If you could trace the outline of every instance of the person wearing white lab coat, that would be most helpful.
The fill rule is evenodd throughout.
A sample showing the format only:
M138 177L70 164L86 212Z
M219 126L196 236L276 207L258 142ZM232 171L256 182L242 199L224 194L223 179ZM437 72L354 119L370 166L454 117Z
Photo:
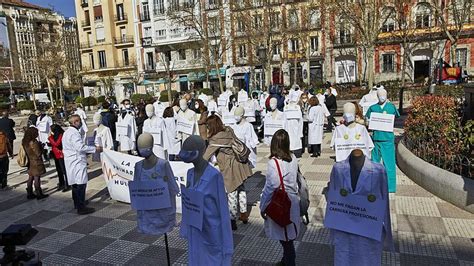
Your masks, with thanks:
M38 138L41 143L45 144L48 142L48 138L50 134L51 130L51 128L50 128L53 123L52 118L46 114L45 114L43 110L40 115L38 117L36 123L36 127L38 130L39 134Z
M180 119L186 120L194 124L192 134L188 134L183 132L178 132L178 137L181 141L182 144L190 135L199 135L198 133L198 129L197 118L196 113L192 110L188 108L187 100L182 98L179 102L179 109L177 112L177 122Z
M270 101L270 111L265 114L264 121L264 129L265 127L265 123L269 124L268 123L268 121L272 120L281 122L283 130L284 129L286 128L286 121L284 113L278 110L277 107L277 99L275 98L271 98ZM264 132L264 143L268 145L270 145L271 141L273 135L269 134L265 134L265 129Z
M284 265L295 265L296 254L295 252L294 241L298 236L301 223L299 200L297 179L298 169L298 162L296 156L289 151L289 138L288 134L285 130L281 129L274 134L270 148L270 154L271 158L267 164L266 181L262 193L260 201L260 209L262 218L265 220L264 225L265 233L268 238L275 240L279 240L283 248L283 257L281 261ZM292 223L283 228L266 215L265 211L271 202L274 191L281 186L280 177L278 169L280 169L284 187L287 194L291 202L290 215L290 219Z
M218 106L215 100L213 99L215 98L210 98L212 99L209 99L206 106L208 109L209 114L212 114L218 112ZM205 104L207 103L205 102L204 102Z
M230 127L234 130L234 133L250 150L249 160L252 168L256 168L257 158L257 153L256 149L259 142L256 134L253 128L252 124L250 124L244 116L244 108L240 107L237 107L234 112L236 123Z
M289 135L290 139L290 149L295 155L299 159L302 155L302 148L303 126L303 116L301 108L298 104L300 93L296 93L300 90L290 93L289 102L284 108L285 118L287 119L286 122L287 131Z
M116 124L118 141L120 142L120 149L122 152L127 151L130 155L134 149L135 151L136 144L136 140L137 128L134 115L130 108L130 100L125 100L121 103L123 103L123 108Z
M156 100L153 104L155 115L160 118L164 117L163 116L164 109L169 106L169 102L164 103L159 101L160 100Z
M324 124L325 118L324 109L319 102L317 97L314 96L308 101L311 106L309 110L308 119L309 126L308 133L308 144L311 145L312 154L311 157L319 157L321 154L321 145L323 140L324 130Z
M360 99L359 104L363 109L363 115L365 115L370 106L371 106L378 103L379 100L378 99L377 93L378 87L373 87L367 94L363 96L361 100Z
M70 126L64 133L62 141L65 165L68 180L68 184L72 186L72 192L75 209L77 209L78 214L82 215L91 213L95 211L93 208L87 208L85 202L86 186L88 181L87 166L87 153L102 152L102 147L89 146L85 145L83 138L79 132L82 127L81 117L77 115L72 115L69 120Z
M94 124L98 127L94 129L94 144L97 146L101 147L106 150L113 150L114 146L112 135L110 129L101 123L102 117L100 113L94 115L93 120ZM96 152L93 156L93 161L100 161L100 154Z
M154 142L153 149L154 154L159 158L166 159L165 150L163 146L163 127L164 119L155 115L154 105L149 104L145 107L145 111L148 118L144 122L142 132L152 134Z
M87 124L86 123L87 119L87 115L85 111L83 110L81 105L79 105L74 113L80 116L82 121L82 129L84 133L84 137L87 134L88 130Z
M174 161L179 152L181 148L181 143L178 138L178 134L176 130L176 119L174 115L174 111L172 107L168 107L164 110L163 117L163 146L167 153L170 161Z

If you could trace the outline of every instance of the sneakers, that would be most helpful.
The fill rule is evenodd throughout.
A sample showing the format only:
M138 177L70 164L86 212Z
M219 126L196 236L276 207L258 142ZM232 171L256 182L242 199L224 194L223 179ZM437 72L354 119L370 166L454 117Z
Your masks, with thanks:
M89 214L95 212L95 209L93 208L85 207L81 209L76 210L78 211L76 212L80 215L84 215Z

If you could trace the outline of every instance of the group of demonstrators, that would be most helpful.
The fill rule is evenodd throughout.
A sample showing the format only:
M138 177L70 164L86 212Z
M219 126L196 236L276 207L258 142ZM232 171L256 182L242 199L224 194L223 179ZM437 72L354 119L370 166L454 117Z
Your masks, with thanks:
M237 221L248 222L247 198L245 184L257 162L257 146L262 141L270 146L270 153L266 174L266 182L260 199L260 209L267 237L280 241L283 248L282 265L295 265L296 256L294 241L300 232L301 216L304 212L301 190L306 186L297 162L307 148L313 158L321 155L325 125L327 131L332 132L331 147L336 151L336 162L326 192L328 204L325 225L333 231L336 256L351 258L364 264L377 264L380 260L384 238L390 243L391 237L388 192L395 192L395 170L393 120L398 114L394 105L387 100L387 92L382 88L375 88L358 103L344 104L343 118L339 123L335 120L337 91L329 86L324 93L304 91L295 86L289 90L273 87L261 94L254 92L249 96L245 90L234 92L227 90L218 97L187 93L169 103L157 102L146 104L142 102L133 107L129 99L122 100L120 108L109 102L104 103L101 109L92 117L96 128L88 134L87 115L80 107L69 119L69 127L65 132L60 126L54 125L47 115L39 113L26 131L22 144L28 163L28 198L44 198L40 185L40 176L46 172L43 159L45 147L50 147L60 179L58 186L65 191L72 187L73 202L78 214L88 214L95 210L86 206L85 195L87 180L87 154L94 154L93 160L100 160L99 154L105 150L114 150L145 158L134 165L134 182L140 186L150 186L150 182L165 192L152 195L156 199L170 198L152 208L137 208L137 219L140 232L159 235L169 232L176 226L176 195L181 194L183 216L180 233L188 242L189 265L230 265L233 252L232 230L237 230ZM353 215L363 218L376 217L375 233L362 232L358 225L344 224L348 211L335 206L354 206L360 211L368 202L377 207L377 213L357 213ZM187 174L185 185L176 183L170 161L179 161L194 164ZM349 261L337 259L335 264L344 265ZM370 251L374 256L365 256L363 250ZM373 131L371 137L366 125ZM33 194L33 182L37 192Z

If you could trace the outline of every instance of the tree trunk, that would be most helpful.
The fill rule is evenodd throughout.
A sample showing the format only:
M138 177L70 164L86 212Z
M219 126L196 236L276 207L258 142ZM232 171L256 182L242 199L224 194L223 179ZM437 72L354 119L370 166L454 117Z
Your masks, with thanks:
M371 46L366 49L367 53L368 69L367 67L368 75L367 74L368 82L368 88L373 88L374 82L374 74L375 70L374 65L374 50L375 50L373 46Z
M401 55L402 63L402 67L401 72L402 70L401 77L401 87L404 88L405 86L406 66L407 67L406 49L406 45L404 44L402 44L402 51Z
M224 91L224 87L222 79L220 73L219 65L217 61L215 61L215 68L217 72L217 76L219 81L220 92L223 93Z
M35 111L37 109L36 100L34 87L32 87L31 91L32 89L32 99L34 106Z
M455 63L459 63L460 62L456 62L455 51L456 53L457 45L457 41L453 42L451 42L450 53L450 59L452 67L456 67Z
M51 106L53 109L55 105L54 103L54 101L51 85L51 83L48 77L46 80L47 81L48 91L50 96Z
M268 88L272 83L272 73L271 60L267 54L267 57L265 69L265 88Z

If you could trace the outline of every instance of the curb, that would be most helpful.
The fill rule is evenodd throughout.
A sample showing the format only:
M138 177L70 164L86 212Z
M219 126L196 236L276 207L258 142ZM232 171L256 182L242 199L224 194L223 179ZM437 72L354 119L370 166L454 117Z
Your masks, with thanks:
M399 142L397 150L397 160L399 168L414 182L433 194L446 201L451 203L456 206L469 212L474 214L474 180L468 179L432 165L416 156L404 146L403 142Z

